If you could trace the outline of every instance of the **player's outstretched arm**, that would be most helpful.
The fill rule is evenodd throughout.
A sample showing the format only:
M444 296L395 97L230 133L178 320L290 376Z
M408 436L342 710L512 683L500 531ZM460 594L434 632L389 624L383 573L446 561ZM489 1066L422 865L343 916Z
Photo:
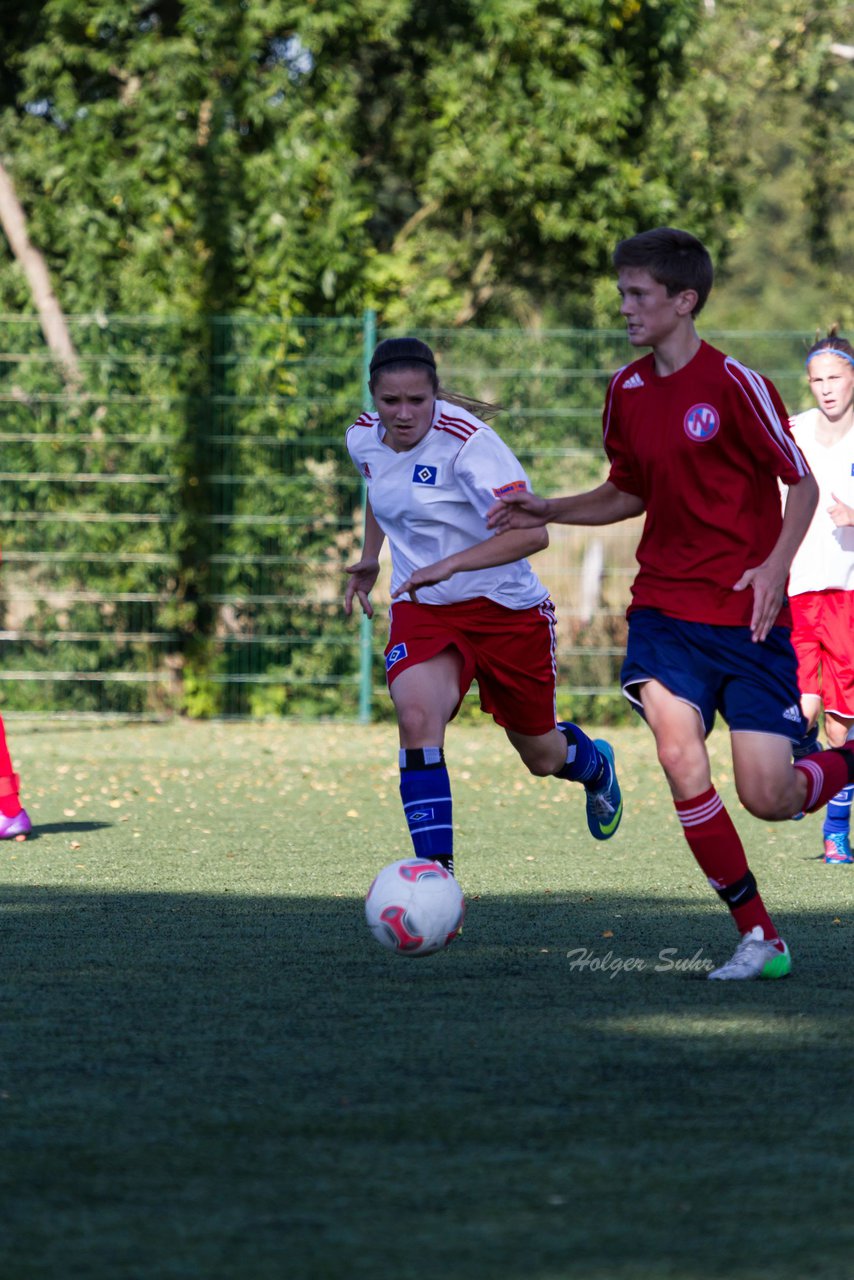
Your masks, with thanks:
M484 540L434 563L416 570L392 592L394 598L407 594L415 601L417 589L437 584L460 572L472 572L495 567L524 559L547 547L549 540L547 532L543 528L513 530L498 536L491 536Z
M348 617L352 614L354 597L358 598L363 611L369 618L374 616L369 594L375 584L380 571L379 554L386 536L376 520L369 501L366 508L365 535L362 556L359 562L346 568L346 572L349 576L344 599L344 612Z
M527 490L510 493L506 498L498 499L487 511L487 527L498 532L505 532L511 529L538 528L544 526L553 518L550 514L551 502Z
M619 489L608 480L595 489L576 495L546 499L526 491L510 493L496 501L487 513L487 526L499 533L510 529L527 528L553 523L584 525L601 525L619 522L640 514L644 508L643 498Z

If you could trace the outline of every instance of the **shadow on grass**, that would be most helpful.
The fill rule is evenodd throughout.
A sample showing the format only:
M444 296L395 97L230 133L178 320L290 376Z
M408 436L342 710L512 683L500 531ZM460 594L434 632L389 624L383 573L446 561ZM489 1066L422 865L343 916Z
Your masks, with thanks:
M473 1276L496 1280L652 1280L659 1277L793 1280L847 1275L853 1242L844 1182L852 1136L850 995L850 926L804 912L786 919L796 976L781 983L708 984L695 964L725 959L736 941L726 916L674 899L579 899L561 895L485 897L470 902L464 936L445 953L423 960L398 960L372 941L356 899L86 893L30 887L6 890L2 911L2 1203L11 1225L0 1242L0 1274L19 1280L35 1277L268 1278Z
M26 843L30 843L44 836L55 834L73 834L86 833L113 827L113 823L98 821L65 821L50 823L39 823L26 838Z

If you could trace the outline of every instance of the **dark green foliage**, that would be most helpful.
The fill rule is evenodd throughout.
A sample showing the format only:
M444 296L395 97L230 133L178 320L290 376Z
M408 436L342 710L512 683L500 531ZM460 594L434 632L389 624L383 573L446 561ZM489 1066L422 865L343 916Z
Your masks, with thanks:
M851 66L834 55L831 42L849 38L844 0L803 11L803 4L632 0L447 0L426 7L409 0L224 0L49 0L24 6L1 0L0 159L11 175L83 362L82 395L70 402L30 316L0 330L0 437L4 448L0 538L6 553L5 674L30 671L31 681L6 680L6 705L124 711L351 713L358 702L355 627L340 616L341 568L358 554L360 485L342 453L341 432L362 407L363 310L376 308L382 332L419 330L438 350L445 384L503 404L498 425L542 489L580 489L602 477L598 415L607 378L628 353L619 333L609 259L615 239L652 223L679 222L707 238L722 271L708 314L716 322L804 331L852 316L844 253L850 240ZM615 637L566 642L574 685L597 690L612 685ZM773 337L755 365L776 375L791 407L799 408L798 356ZM32 312L25 276L0 238L0 312ZM34 678L52 669L110 676L72 686ZM596 334L564 326L598 323Z
M0 5L5 75L0 86L0 152L27 211L32 239L46 257L66 312L177 313L188 320L213 313L349 315L374 306L384 323L399 325L522 324L547 315L551 324L610 324L615 313L608 261L615 239L648 225L679 222L707 239L720 266L745 241L760 253L774 243L773 272L812 272L840 304L848 294L837 282L851 234L852 66L832 50L850 37L847 2L834 0L807 10L798 0L653 3L639 0L453 0L425 7L406 0L341 3L273 0L52 0L37 5ZM0 307L14 312L30 306L24 277L0 246ZM787 198L768 209L769 187L783 176Z

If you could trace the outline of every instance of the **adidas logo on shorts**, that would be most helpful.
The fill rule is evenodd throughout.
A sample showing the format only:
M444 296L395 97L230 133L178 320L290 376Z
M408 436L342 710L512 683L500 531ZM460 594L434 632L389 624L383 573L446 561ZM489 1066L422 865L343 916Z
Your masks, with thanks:
M792 705L783 711L782 715L784 719L799 723L801 719L801 713L799 707L796 705Z

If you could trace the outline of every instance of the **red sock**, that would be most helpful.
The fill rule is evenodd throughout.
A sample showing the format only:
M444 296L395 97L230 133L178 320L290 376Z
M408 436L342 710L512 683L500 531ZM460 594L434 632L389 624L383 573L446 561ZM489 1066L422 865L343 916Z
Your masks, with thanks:
M773 940L779 936L758 892L750 872L741 840L731 819L714 787L691 800L674 802L686 839L697 862L712 886L726 902L740 933L748 932L757 925L761 926L766 939ZM733 889L733 901L725 895Z
M7 777L0 777L0 813L6 817L14 817L21 812L22 807L19 800L19 788L20 784L18 775L13 774Z
M795 762L794 767L807 778L807 794L803 809L803 813L811 813L825 806L832 797L854 780L854 743L841 748L828 750Z
M6 741L5 730L2 719L0 717L0 812L6 817L13 817L20 813L22 807L18 798L20 784L18 776L14 774Z

